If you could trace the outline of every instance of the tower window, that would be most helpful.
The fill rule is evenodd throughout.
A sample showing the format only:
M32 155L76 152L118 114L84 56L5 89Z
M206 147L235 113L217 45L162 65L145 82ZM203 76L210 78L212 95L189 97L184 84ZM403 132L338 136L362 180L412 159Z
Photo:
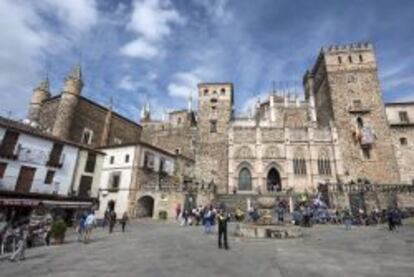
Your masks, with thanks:
M223 87L221 90L221 95L224 95L225 93L225 89Z
M130 158L129 154L126 154L125 157L125 163L129 163Z
M400 121L404 123L409 123L409 119L408 114L406 111L400 111L399 114Z
M358 117L357 120L357 124L359 128L363 128L364 126L363 119L360 117Z
M81 143L90 145L92 142L93 135L93 131L91 129L85 128L84 129L82 135Z
M359 58L359 62L361 62L362 64L363 60L363 57L360 53Z
M216 120L212 120L211 122L210 120L210 133L217 133L217 122Z
M338 56L338 63L341 64L342 64L342 57Z
M371 159L371 149L368 147L364 147L363 149L362 147L362 152L364 159L369 160Z
M353 62L352 57L353 56L348 56L348 60L350 64L351 63Z
M179 117L177 121L177 124L181 124L181 117Z
M110 158L110 164L113 164L115 159L114 155L113 157L112 155Z
M212 103L217 103L218 102L217 98L213 98L209 101Z
M400 144L403 145L407 145L408 143L407 138L405 137L401 137L400 140Z
M204 96L208 95L208 89L205 89L204 92Z

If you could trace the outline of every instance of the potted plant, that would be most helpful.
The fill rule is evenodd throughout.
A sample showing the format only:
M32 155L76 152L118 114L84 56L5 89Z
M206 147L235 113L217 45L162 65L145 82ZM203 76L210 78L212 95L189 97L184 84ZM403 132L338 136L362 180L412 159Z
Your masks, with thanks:
M65 235L67 228L67 227L66 223L62 220L54 221L51 227L51 235L54 239L54 243L57 244L62 244L64 241Z

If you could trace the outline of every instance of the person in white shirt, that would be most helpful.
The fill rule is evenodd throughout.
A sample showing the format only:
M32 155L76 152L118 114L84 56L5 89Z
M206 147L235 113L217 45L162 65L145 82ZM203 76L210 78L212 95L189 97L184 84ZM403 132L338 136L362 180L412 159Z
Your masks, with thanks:
M92 230L95 225L96 221L96 218L94 214L94 211L90 211L92 212L86 217L85 222L85 238L84 242L87 243L89 242L91 235Z

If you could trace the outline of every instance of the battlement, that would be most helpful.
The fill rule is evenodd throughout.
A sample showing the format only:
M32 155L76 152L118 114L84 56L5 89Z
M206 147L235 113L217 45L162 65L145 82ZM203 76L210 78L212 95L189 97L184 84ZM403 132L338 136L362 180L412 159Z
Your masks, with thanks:
M321 50L322 53L327 54L337 54L346 53L354 51L359 51L364 50L373 51L374 47L372 43L366 42L357 42L359 43L354 43L338 45L332 45L327 47L323 47Z

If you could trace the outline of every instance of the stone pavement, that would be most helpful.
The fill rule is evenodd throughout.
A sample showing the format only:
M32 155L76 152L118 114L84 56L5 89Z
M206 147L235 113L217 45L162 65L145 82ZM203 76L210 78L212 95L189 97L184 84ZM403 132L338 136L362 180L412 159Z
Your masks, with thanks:
M199 277L212 276L256 276L260 277L273 276L382 276L387 277L414 276L414 226L405 226L397 232L389 233L384 226L370 227L358 227L346 232L342 226L317 226L305 230L305 235L302 239L280 240L259 240L230 238L231 251L217 249L216 235L205 236L200 227L180 227L175 224L149 221L134 221L125 234L118 231L111 235L99 228L94 232L93 241L89 244L76 243L73 236L69 237L68 242L62 246L41 247L28 250L26 260L20 263L11 263L5 260L0 260L0 277L37 276L77 276L81 277L96 276L131 276L178 277L195 276Z

